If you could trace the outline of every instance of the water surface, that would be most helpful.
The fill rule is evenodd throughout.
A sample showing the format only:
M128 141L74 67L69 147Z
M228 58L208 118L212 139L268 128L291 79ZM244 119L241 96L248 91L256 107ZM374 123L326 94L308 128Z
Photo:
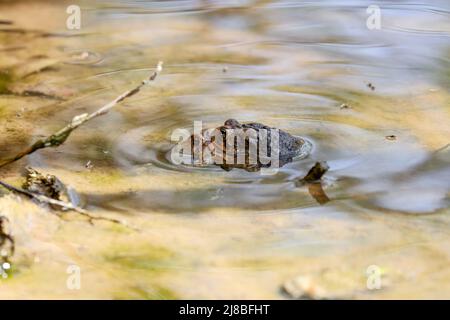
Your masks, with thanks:
M0 28L0 93L0 157L8 157L35 140L49 134L80 113L91 112L144 79L161 59L165 67L155 82L105 116L96 119L74 133L59 149L45 149L3 170L1 177L19 184L21 166L29 165L56 175L84 196L89 212L122 219L139 228L139 232L102 222L92 226L70 213L65 221L26 201L7 196L0 199L0 211L11 219L18 248L11 277L0 283L0 297L5 298L285 298L280 289L283 283L299 276L309 277L331 297L374 298L450 298L449 195L450 185L449 128L449 7L446 1L409 2L405 1L381 2L382 30L369 30L366 25L368 1L163 1L87 1L82 7L82 28L78 31L65 30L66 6L59 2L22 1L1 3L0 18L15 22ZM205 126L218 126L229 118L266 123L311 140L315 146L309 158L286 165L274 176L235 170L226 173L218 168L189 168L172 165L166 155L171 146L170 135L176 128L191 128L194 121L203 121ZM331 167L321 184L329 202L319 203L307 186L296 188L295 183L317 161L326 160ZM379 266L382 273L382 290L366 290L366 269L371 265ZM71 263L81 267L82 290L67 290L67 268ZM84 167L89 160L94 168Z

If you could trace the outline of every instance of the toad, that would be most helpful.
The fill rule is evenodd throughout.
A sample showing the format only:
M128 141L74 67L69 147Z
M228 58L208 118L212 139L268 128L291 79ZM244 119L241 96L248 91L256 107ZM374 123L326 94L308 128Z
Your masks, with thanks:
M212 164L220 166L224 170L229 171L235 168L243 169L250 172L258 171L262 168L277 168L281 167L295 159L302 159L309 155L312 148L312 144L303 138L292 135L285 131L256 122L242 123L234 119L229 119L221 126L216 128L203 130L200 134L191 135L187 141L190 145L180 151L188 151L188 163L195 165L205 165Z

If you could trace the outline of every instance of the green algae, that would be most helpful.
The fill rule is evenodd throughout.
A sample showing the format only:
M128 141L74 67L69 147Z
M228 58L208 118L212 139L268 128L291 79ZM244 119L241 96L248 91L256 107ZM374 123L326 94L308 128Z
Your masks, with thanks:
M128 270L144 270L159 273L164 273L166 269L165 268L173 263L174 253L168 249L151 245L141 246L143 245L138 245L138 247L119 246L111 249L103 255L105 262L112 263L118 265Z
M13 81L13 78L9 72L5 71L0 71L0 94L8 94L10 93L10 89L9 88L11 85Z
M137 300L174 300L179 299L175 292L165 287L158 285L152 285L148 288L144 288L136 285L137 286L132 286L127 288L122 292L116 293L113 299L120 300L130 300L128 299Z

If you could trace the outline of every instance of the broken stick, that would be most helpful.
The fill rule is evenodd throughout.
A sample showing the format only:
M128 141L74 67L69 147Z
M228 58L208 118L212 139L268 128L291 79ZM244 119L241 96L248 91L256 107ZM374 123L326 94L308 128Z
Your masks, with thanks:
M72 204L72 203L54 199L40 194L35 193L19 188L13 186L2 181L0 181L0 185L10 191L27 196L28 197L36 200L41 203L44 203L57 206L63 209L76 211L78 213L86 217L92 225L92 221L97 220L101 220L108 221L114 223L123 225L124 223L121 221L116 219L98 216L93 216L87 211L79 207Z
M149 78L145 79L136 87L123 93L113 100L96 111L90 114L85 113L74 117L70 123L60 130L44 139L39 140L29 147L15 156L0 163L0 168L18 160L40 149L51 147L57 147L64 143L73 131L83 124L101 115L105 114L116 105L139 92L142 87L155 79L162 70L163 61L160 61L157 65L155 70Z

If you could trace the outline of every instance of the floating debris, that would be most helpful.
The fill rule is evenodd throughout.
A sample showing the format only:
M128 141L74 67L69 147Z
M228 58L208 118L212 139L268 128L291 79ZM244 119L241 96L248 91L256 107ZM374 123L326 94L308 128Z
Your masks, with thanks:
M373 84L369 82L368 84L367 82L367 87L369 88L373 91L376 89L374 85Z
M327 163L328 162L323 161L321 162L316 162L314 166L312 167L301 181L306 182L312 182L319 181L326 172L328 171L329 167Z
M93 169L94 166L90 160L85 164L85 168L89 170Z
M352 107L350 105L343 103L340 105L340 109L352 109Z
M384 137L388 140L389 140L393 141L397 139L398 138L394 135L389 135Z
M90 51L84 50L78 50L76 51L71 53L69 57L64 63L69 64L95 64L100 62L104 59L102 55L98 53Z
M77 56L72 57L75 59L83 60L86 59L90 56L89 52L85 51L82 52L82 53Z
M68 187L59 180L56 176L48 174L44 175L39 172L31 167L26 167L26 180L23 185L23 188L28 191L35 194L42 195L55 200L70 203L74 206L79 206L80 202L80 198L72 187ZM57 209L54 205L50 205L55 209Z
M61 129L45 139L37 141L26 149L15 156L6 160L0 161L0 167L2 167L18 160L40 149L51 147L57 147L64 143L73 131L85 123L97 117L107 114L114 106L128 98L138 93L142 87L155 80L158 75L162 70L163 63L161 60L157 65L155 70L148 78L141 81L141 83L134 88L126 91L96 111L90 114L82 114L74 117L71 122ZM0 93L2 92L1 81L0 82ZM1 184L6 187L6 183L0 183Z
M327 172L329 168L328 164L324 161L320 162L316 162L314 166L309 170L305 177L295 182L295 187L301 187L306 185L311 196L321 205L322 205L330 201L329 197L328 197L323 189L321 179L323 175Z
M60 101L64 101L64 98L61 97L57 95L55 95L51 93L47 93L43 91L31 89L27 89L20 92L15 92L17 95L35 97L39 97L41 98L55 100Z
M317 300L322 300L327 299L326 293L324 289L314 283L310 277L304 276L300 276L288 281L282 285L282 292L292 299Z

